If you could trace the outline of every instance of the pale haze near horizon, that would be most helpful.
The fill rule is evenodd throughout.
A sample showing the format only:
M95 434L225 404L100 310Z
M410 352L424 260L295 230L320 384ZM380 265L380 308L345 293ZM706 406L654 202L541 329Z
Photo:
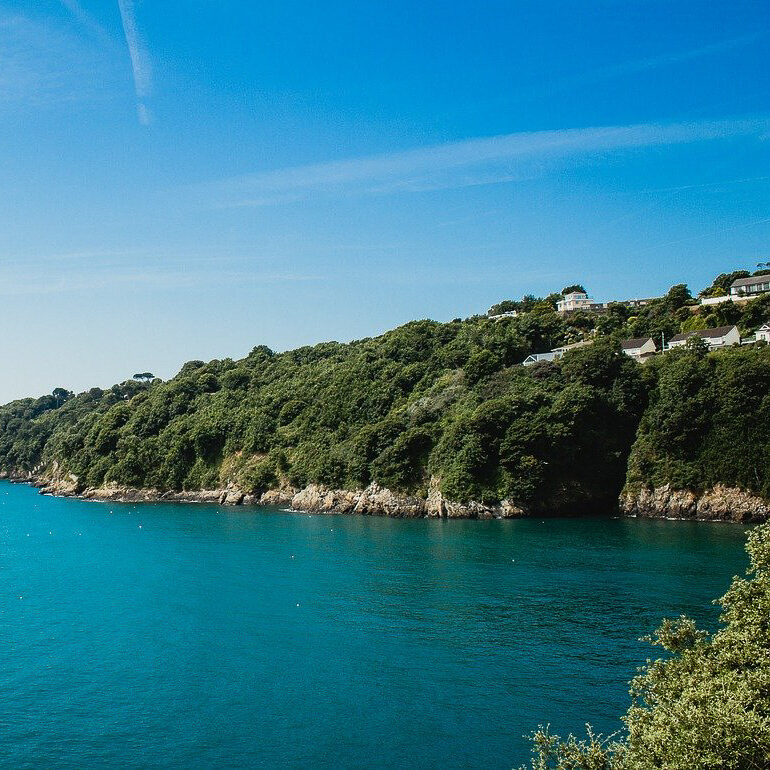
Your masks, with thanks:
M277 349L373 335L415 318L451 319L482 312L500 299L547 294L579 281L599 300L659 295L681 281L697 293L718 273L769 261L770 211L770 5L758 2L599 2L485 3L289 4L48 0L0 2L0 176L5 192L0 225L0 402L64 387L77 391L121 381L142 370L169 378L185 360L243 356L257 343Z

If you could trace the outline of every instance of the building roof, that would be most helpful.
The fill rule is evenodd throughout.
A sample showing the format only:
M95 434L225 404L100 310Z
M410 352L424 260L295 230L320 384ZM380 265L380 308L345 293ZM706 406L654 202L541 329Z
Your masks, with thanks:
M753 285L759 283L764 283L770 281L770 274L763 274L746 278L737 279L731 284L731 288L738 288Z
M641 338L634 338L625 340L621 342L621 346L623 350L637 349L643 347L647 343L652 341L652 337L643 337Z
M678 334L671 338L670 342L682 341L695 336L707 339L713 339L723 337L737 327L731 325L709 329L690 331Z
M551 361L555 360L558 354L555 350L543 353L533 353L527 356L522 363L524 365L533 364L542 361Z

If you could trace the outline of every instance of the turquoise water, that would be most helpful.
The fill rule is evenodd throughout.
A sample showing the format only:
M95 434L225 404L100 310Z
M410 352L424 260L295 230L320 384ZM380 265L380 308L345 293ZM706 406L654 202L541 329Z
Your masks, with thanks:
M656 626L661 616L686 612L711 625L718 612L710 603L745 566L744 528L732 525L624 520L432 521L289 514L285 512L171 504L109 505L42 497L29 487L0 483L0 766L11 768L239 768L243 767L384 768L509 768L529 758L523 734L548 721L556 731L581 730L586 720L605 731L617 729L627 702L627 682L649 650L636 639Z

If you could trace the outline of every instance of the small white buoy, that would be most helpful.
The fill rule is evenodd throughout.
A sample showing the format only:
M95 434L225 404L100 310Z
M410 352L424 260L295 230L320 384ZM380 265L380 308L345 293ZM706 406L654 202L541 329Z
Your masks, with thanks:
M299 607L300 605L298 602L296 606Z

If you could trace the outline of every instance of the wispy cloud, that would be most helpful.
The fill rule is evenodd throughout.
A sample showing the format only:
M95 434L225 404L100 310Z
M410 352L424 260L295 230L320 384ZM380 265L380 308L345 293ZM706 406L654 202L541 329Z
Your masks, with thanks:
M145 101L151 96L152 84L152 70L149 55L143 40L138 31L134 0L118 0L119 7L124 33L130 57L137 100L137 112L139 121L143 125L148 125L151 121L151 116Z
M201 185L194 189L204 203L219 207L253 207L300 201L312 196L351 194L367 195L397 192L415 192L509 182L540 176L556 164L579 162L613 152L751 136L766 138L770 125L770 118L628 125L527 132L463 140L399 152L273 170Z

